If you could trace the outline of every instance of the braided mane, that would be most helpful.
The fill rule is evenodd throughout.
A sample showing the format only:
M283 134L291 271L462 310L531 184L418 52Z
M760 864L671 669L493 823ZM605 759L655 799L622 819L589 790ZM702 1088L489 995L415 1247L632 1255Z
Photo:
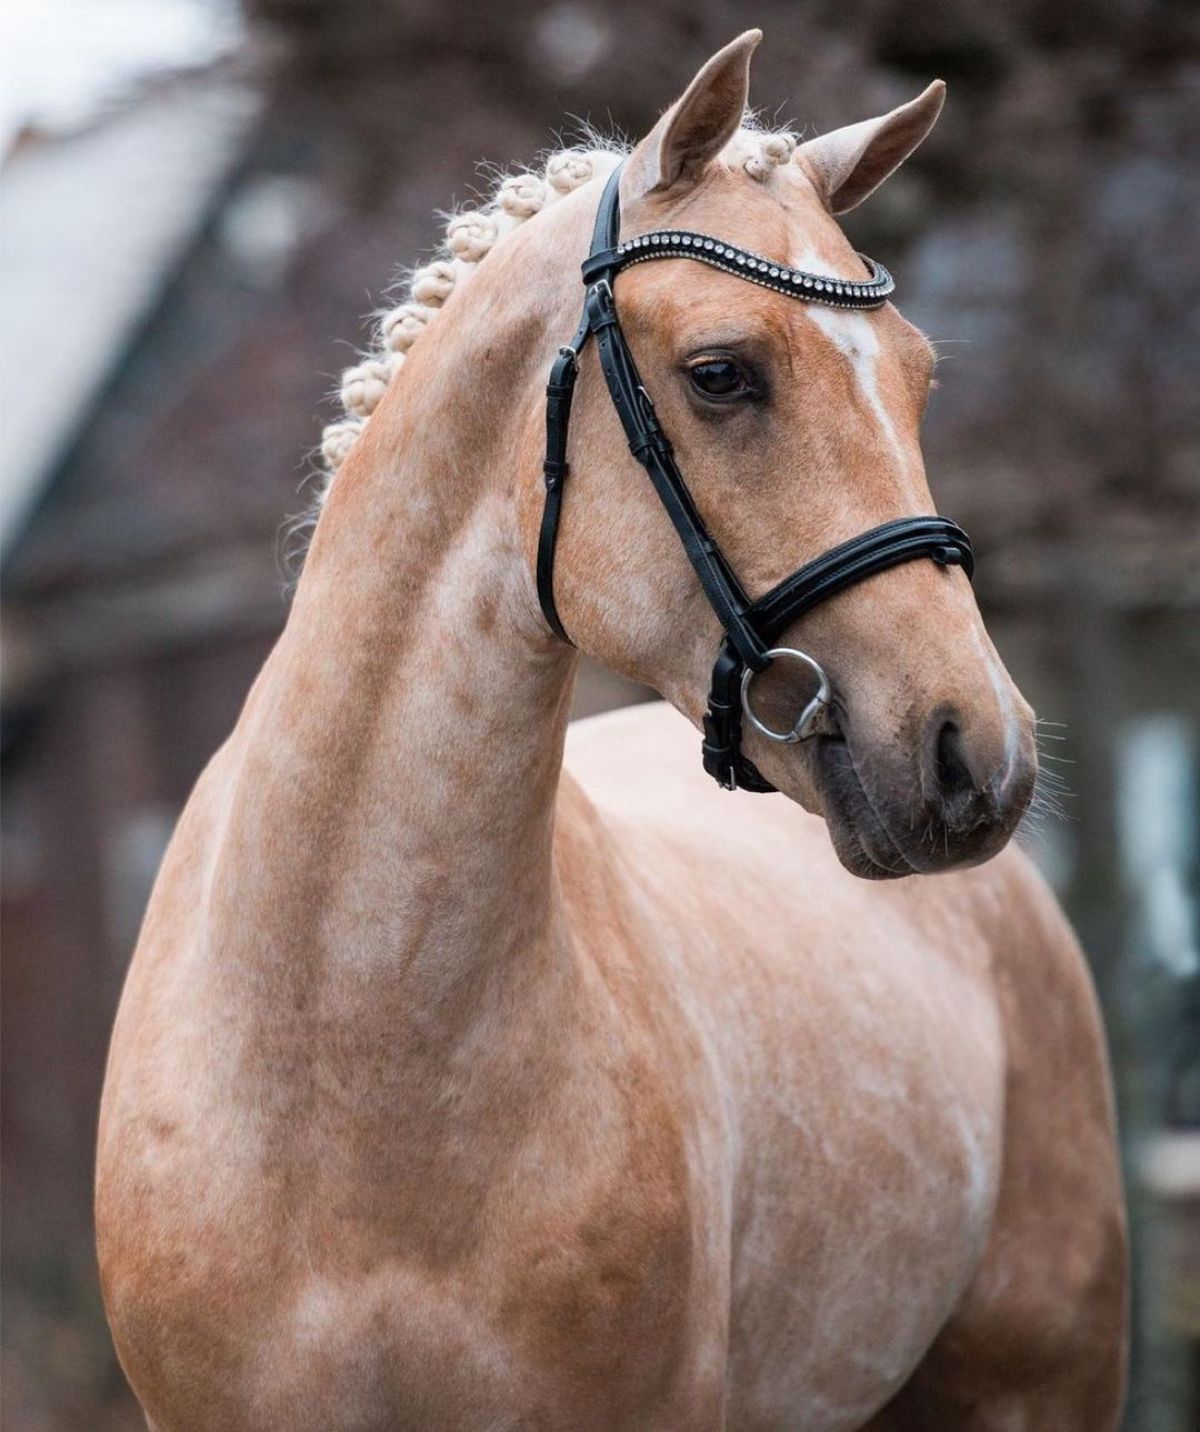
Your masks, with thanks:
M627 151L627 146L591 135L588 144L551 153L540 167L502 175L483 204L455 213L448 222L440 257L410 274L405 301L377 316L372 350L341 376L340 397L344 415L324 428L320 449L324 472L316 504L319 509L340 466L348 456L410 350L433 321L452 292L469 279L497 243L547 207L595 177L606 177ZM747 115L744 127L726 149L726 158L740 162L751 177L765 181L774 166L790 161L797 141L790 133L764 131Z

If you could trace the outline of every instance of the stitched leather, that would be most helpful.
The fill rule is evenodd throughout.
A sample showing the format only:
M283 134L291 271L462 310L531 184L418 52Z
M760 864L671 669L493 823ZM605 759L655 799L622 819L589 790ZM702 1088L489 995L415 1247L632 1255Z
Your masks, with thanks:
M752 603L749 614L769 640L774 639L787 624L840 591L896 564L927 556L942 565L962 565L969 578L975 566L970 542L965 531L948 519L934 516L896 519L857 536L822 554Z
M702 759L705 770L725 789L742 789L757 793L769 793L776 790L740 751L742 715L740 688L744 667L729 641L724 639L712 674L706 713L703 719Z

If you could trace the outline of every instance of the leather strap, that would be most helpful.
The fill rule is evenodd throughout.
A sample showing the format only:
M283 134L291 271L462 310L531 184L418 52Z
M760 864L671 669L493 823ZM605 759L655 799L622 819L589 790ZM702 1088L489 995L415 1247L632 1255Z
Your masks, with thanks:
M547 389L547 447L543 467L546 491L538 548L537 583L542 610L555 633L568 640L553 594L553 560L561 517L562 489L568 473L566 441L578 356L590 336L595 336L603 374L632 453L648 473L708 599L743 662L756 671L766 667L765 647L743 615L750 602L721 551L708 532L679 469L618 323L612 285L618 264L616 241L619 228L619 166L608 179L599 207L593 235L593 252L582 267L589 278L583 319L571 345L559 352Z
M546 450L543 465L545 500L539 536L536 567L537 590L542 611L555 634L564 641L570 642L557 609L554 593L553 573L564 483L568 474L567 448L570 412L578 369L578 355L590 334L586 314L571 343L562 347L552 367L546 391Z
M769 641L789 623L842 590L894 565L927 556L940 565L962 565L969 578L973 575L974 563L970 542L964 530L947 518L935 516L896 519L864 532L817 557L754 602L748 613Z
M578 376L578 360L592 333L591 319L586 304L581 321L570 343L562 347L552 367L546 391L546 447L543 469L545 495L536 562L536 583L540 606L550 627L561 640L572 644L556 607L553 574L564 487L569 471L567 451L570 414L575 384ZM593 227L590 254L611 250L616 243L619 231L619 174L622 166L618 165L605 186Z
M586 309L609 392L625 432L632 454L643 465L678 535L708 599L741 660L756 671L766 667L765 646L744 615L750 602L720 549L709 534L683 478L619 326L611 286L606 278L599 278L588 291Z
M776 789L741 752L740 743L742 722L741 679L745 669L729 641L724 639L712 672L707 708L703 721L702 757L704 769L726 790L742 789L756 793L770 793Z
M637 236L592 252L582 268L585 285L597 276L650 260L662 258L685 258L715 267L747 281L793 297L830 306L857 309L876 309L894 292L894 281L885 267L865 255L859 254L870 277L865 280L840 279L793 269L755 253L692 231L672 230Z

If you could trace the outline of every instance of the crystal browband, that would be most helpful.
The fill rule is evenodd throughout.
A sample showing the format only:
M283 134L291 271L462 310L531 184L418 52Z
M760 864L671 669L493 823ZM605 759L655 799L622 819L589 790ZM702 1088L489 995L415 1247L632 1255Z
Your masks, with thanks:
M866 282L801 271L697 232L656 231L622 241L615 249L596 255L584 265L584 280L589 282L589 268L622 269L647 260L669 257L690 258L777 292L833 307L868 309L880 307L894 291L894 280L885 266L859 253L871 276Z

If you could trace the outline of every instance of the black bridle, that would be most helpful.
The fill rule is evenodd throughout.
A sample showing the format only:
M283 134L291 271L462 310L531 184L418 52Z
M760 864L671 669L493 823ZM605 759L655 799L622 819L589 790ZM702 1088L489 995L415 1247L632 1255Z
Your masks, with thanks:
M725 556L708 531L683 478L620 328L613 289L617 273L634 264L660 258L690 258L800 300L861 311L881 307L895 287L884 266L863 257L871 277L858 283L797 271L705 235L675 230L654 232L620 243L619 166L609 178L601 200L589 255L582 267L586 296L580 327L554 363L547 388L545 480L546 495L537 556L537 588L542 611L555 634L569 642L554 601L553 566L567 464L569 418L580 352L593 335L608 389L634 456L644 466L725 633L713 671L704 729L703 766L723 788L767 792L775 789L740 751L742 714L768 739L788 744L815 734L832 701L829 684L820 666L806 653L772 644L793 620L842 590L896 564L927 557L942 566L961 565L970 578L974 568L970 539L958 525L941 517L900 518L873 528L812 560L757 599L751 602ZM774 731L756 717L749 696L753 676L784 656L803 664L818 680L818 690L789 732Z

